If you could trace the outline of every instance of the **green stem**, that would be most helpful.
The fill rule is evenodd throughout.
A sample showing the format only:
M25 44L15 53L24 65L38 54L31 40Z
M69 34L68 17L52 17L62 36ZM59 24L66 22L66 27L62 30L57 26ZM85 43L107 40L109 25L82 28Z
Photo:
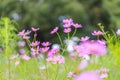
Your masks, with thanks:
M55 80L57 80L57 78L59 71L59 64L57 64L56 73Z
M62 47L63 47L63 43L61 38L58 32L56 32L60 42L61 46Z
M6 18L4 21L5 27L5 54L7 55L8 61L8 77L9 75L8 79L10 80L11 78L10 65L10 56L9 58L10 54L8 51L9 51L8 48L9 42L8 44L9 40L8 31L9 19Z
M68 33L68 42L70 39L70 33Z
M76 34L77 30L77 28L75 28L73 33L72 36L72 37Z

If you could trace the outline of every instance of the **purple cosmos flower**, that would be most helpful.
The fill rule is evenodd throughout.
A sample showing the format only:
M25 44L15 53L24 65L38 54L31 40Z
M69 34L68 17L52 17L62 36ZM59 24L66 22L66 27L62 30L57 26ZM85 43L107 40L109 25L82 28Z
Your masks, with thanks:
M39 30L41 28L36 28L32 27L31 30L35 32Z
M71 28L65 28L64 31L66 33L70 33L71 32Z
M81 37L80 41L84 42L89 40L90 37L86 36L85 37Z
M46 47L52 44L49 42L44 42L40 44L43 44L41 45Z
M120 35L120 30L119 28L116 32L117 35Z
M36 42L33 42L29 45L32 46L37 46L41 43L38 41L34 41Z
M101 31L96 31L94 30L92 34L94 36L99 36L103 34L103 32Z
M75 23L72 25L76 28L82 28L82 25L77 23Z
M59 50L59 48L54 48L56 49L50 49L52 50L48 51L48 56L52 56L58 52Z
M56 27L49 33L52 34L53 34L57 32L59 28L60 27Z
M87 71L88 72L83 72L79 75L74 78L74 80L102 80L99 75L95 72L91 72Z

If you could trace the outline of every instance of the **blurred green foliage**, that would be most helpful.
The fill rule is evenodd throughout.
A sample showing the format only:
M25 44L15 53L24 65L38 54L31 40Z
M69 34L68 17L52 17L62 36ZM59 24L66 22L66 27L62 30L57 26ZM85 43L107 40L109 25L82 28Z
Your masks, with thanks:
M107 30L108 29L114 29L120 25L119 20L120 22L120 17L119 13L120 13L119 7L120 1L118 0L0 0L0 16L3 17L8 17L14 19L18 22L19 27L17 26L16 26L19 31L25 28L26 29L28 29L33 26L35 27L39 27L41 28L41 32L38 32L41 40L49 40L55 37L53 36L48 35L51 29L56 26L61 26L61 20L64 18L74 18L72 19L76 21L75 22L81 23L84 27L85 28L81 31L77 31L80 32L84 32L85 34L89 34L93 29L97 29L96 24L100 22L104 24ZM45 33L47 34L44 34Z

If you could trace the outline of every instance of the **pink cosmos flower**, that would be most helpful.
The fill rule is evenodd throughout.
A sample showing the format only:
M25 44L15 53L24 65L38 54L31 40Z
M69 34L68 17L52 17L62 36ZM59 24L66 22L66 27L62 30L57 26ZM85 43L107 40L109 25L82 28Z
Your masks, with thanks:
M53 49L52 48L49 52L48 50L48 56L52 56L58 52L60 50L57 48Z
M19 52L21 55L25 54L25 50L24 49L20 49Z
M30 34L32 32L28 30L25 32L25 30L22 30L21 33L20 31L18 35L21 36L25 36Z
M29 39L31 37L29 36L23 36L23 39Z
M86 36L85 37L81 37L80 41L84 42L89 40L90 37Z
M36 49L32 48L31 49L31 54L34 58L35 57L39 54L39 47L38 45Z
M22 30L21 33L20 31L18 35L23 37L23 39L29 39L30 37L31 36L27 36L32 32L28 30L25 32L25 30Z
M18 61L16 61L15 64L17 66L21 63Z
M0 50L1 53L3 51L1 47Z
M38 50L42 53L44 53L48 52L48 51L50 47L43 47L45 48L41 48Z
M92 54L100 56L104 55L108 52L107 51L106 45L104 45L100 43L97 41L88 41L80 43L80 45L74 46L75 51L77 52L79 57L81 57L85 55Z
M71 28L65 28L64 31L66 33L70 33L71 32Z
M83 72L79 75L74 78L74 80L102 80L99 75L95 72L86 71L88 72Z
M116 32L117 35L120 35L120 30L119 28Z
M39 30L41 28L36 28L32 27L31 30L35 32Z
M105 79L103 78L108 78L108 74L106 73L104 73L100 75L100 78Z
M24 36L25 34L25 30L22 30L21 33L20 31L18 35L20 36Z
M34 41L36 42L33 42L29 45L32 46L37 46L41 43L38 41Z
M16 54L18 55L14 55L10 57L11 60L15 59L20 55Z
M73 25L73 21L70 17L70 19L63 19L63 27L68 28L72 26Z
M96 31L94 30L92 34L94 36L99 36L103 34L103 32L101 31Z
M55 64L64 64L65 62L65 58L61 55L55 55L57 56L53 56L52 63Z
M72 25L76 28L82 28L82 25L77 23L73 23Z
M49 42L44 42L40 44L43 44L41 45L46 47L51 45L51 43Z
M53 59L53 57L50 57L46 58L47 63L48 62L51 62Z
M57 32L59 28L60 27L56 27L49 33L52 34L53 34Z
M22 55L22 59L25 60L30 60L30 57L26 55Z
M67 75L68 78L72 78L76 76L75 75L73 72L69 72Z
M55 56L51 56L46 59L47 62L52 62L54 64L64 64L65 62L65 58L61 55L53 55Z
M38 35L35 33L34 36L35 37Z

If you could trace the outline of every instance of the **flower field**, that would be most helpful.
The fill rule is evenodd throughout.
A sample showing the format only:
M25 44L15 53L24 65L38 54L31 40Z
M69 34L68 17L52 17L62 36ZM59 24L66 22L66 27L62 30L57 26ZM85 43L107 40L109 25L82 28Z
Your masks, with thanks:
M83 29L81 28L85 27L80 24L74 22L73 19L63 19L62 24L63 28L62 33L66 34L65 35L64 37L60 37L62 36L60 32L59 33L60 27L58 26L49 32L51 35L55 35L58 36L59 42L58 44L53 44L52 42L48 41L39 41L37 32L40 32L41 28L32 27L28 30L25 29L18 32L16 28L15 29L16 24L15 22L7 18L1 18L0 23L0 80L120 80L120 28L116 31L110 31L112 32L106 31L104 30L104 26L100 23L98 24L99 30L95 30L91 32L91 36L93 36L93 38L86 35L86 36L79 37L81 36L75 36L76 33L78 29Z

